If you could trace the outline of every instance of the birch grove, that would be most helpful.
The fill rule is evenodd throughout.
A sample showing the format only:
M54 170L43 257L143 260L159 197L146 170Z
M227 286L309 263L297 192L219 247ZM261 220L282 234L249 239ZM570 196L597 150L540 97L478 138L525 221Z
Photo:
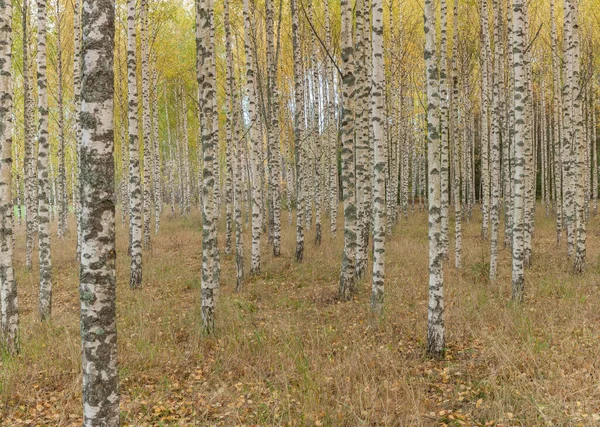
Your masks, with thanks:
M520 316L532 312L540 299L556 294L562 305L568 292L545 282L590 279L597 270L598 156L600 80L599 32L594 1L550 0L534 3L523 0L423 0L414 4L395 0L196 0L189 2L136 0L41 0L10 3L0 0L0 348L11 362L35 348L26 341L45 330L47 336L67 334L65 301L76 294L65 278L76 272L79 284L81 348L83 392L83 425L95 426L137 422L121 416L116 331L164 321L174 326L167 339L208 343L223 352L238 324L251 328L245 346L252 347L278 328L283 312L254 319L270 303L285 294L290 298L276 306L292 311L306 303L320 315L332 301L331 316L352 316L364 304L370 317L368 337L387 332L398 309L414 320L414 330L393 333L419 336L419 349L434 364L462 355L459 307L471 302L473 311L505 299ZM181 315L197 324L197 336L150 304L181 293ZM280 349L311 359L291 341ZM331 342L331 361L340 362L336 341ZM456 292L467 281L473 287L468 296ZM232 360L220 360L232 373L237 369ZM71 265L65 265L63 255L72 248ZM208 375L200 363L192 375ZM535 337L541 350L546 348L546 338ZM550 264L555 278L544 280ZM210 352L203 364L219 359ZM299 325L308 335L313 324ZM193 250L182 248L193 238Z

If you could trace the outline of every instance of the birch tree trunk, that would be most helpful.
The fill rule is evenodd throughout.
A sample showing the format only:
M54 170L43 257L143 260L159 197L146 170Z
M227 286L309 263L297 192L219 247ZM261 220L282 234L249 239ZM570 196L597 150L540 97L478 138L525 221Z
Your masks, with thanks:
M591 118L592 122L592 137L591 141L592 157L592 169L591 173L592 187L592 212L595 217L598 211L598 170L597 147L597 128L596 115L597 117L596 108L596 98L594 89L592 88Z
M0 311L1 335L3 346L9 353L15 353L19 351L19 319L17 289L13 263L13 204L11 191L12 181L13 103L12 68L12 20L13 14L12 3L8 1L1 1L0 6Z
M514 148L514 168L513 175L514 189L513 212L512 218L513 224L512 235L513 239L512 248L512 300L522 302L524 289L524 265L523 240L524 218L525 169L525 116L524 112L527 101L524 61L525 39L524 34L525 20L523 0L513 0L513 13L512 24L513 38L514 88L514 104L515 118L513 134Z
M270 121L268 126L269 162L269 171L271 199L271 206L273 213L273 226L272 230L273 250L273 254L276 258L280 255L281 247L281 201L280 188L281 176L280 147L279 136L280 132L279 119L279 94L277 82L277 57L275 45L276 41L275 39L273 17L273 0L268 0L265 2L266 14L267 56L268 78Z
M213 66L214 46L214 12L212 0L196 0L198 33L199 37L196 43L198 55L198 82L201 86L202 92L198 91L199 96L198 103L202 109L202 130L203 175L202 256L202 328L205 333L213 333L215 329L215 299L219 284L219 270L216 223L217 217L216 213L215 180L215 158L218 147L218 131L215 120L216 74Z
M558 42L554 9L554 1L550 0L551 37L552 61L551 60L553 85L553 138L554 160L554 174L556 221L556 243L559 244L562 232L563 222L563 178L562 145L560 103L561 98L560 75L560 67L558 63L559 58L558 53Z
M500 128L500 90L499 86L500 72L500 43L501 14L500 3L498 0L493 0L492 4L494 20L494 51L493 72L491 130L490 157L491 180L490 214L491 229L490 268L489 275L490 281L495 281L497 272L499 231L500 227Z
M323 151L322 142L322 136L320 133L320 117L319 112L320 98L320 88L321 86L319 74L319 65L316 56L316 49L312 48L311 52L312 72L310 77L313 94L312 125L312 136L314 159L314 186L315 214L315 245L320 246L322 239L322 169ZM313 36L312 41L313 46L316 46L317 42ZM312 22L312 12L309 12L309 18Z
M40 318L44 320L50 317L52 304L52 271L50 247L50 220L49 216L50 202L49 197L50 187L48 167L49 151L48 128L48 109L46 63L46 22L47 18L46 5L46 0L37 0L38 26L37 84L38 88L38 110L39 116L38 139L38 160L37 164L38 190L38 225L40 278L39 311Z
M384 110L383 101L384 79L383 36L383 9L382 0L372 0L372 54L373 74L371 96L372 120L374 142L374 192L373 196L374 236L372 288L371 307L375 313L380 314L383 308L385 271L386 208L385 193L385 179L387 170L383 130L384 126Z
M151 125L149 68L148 59L149 55L148 36L148 0L141 0L140 6L141 10L141 52L142 84L142 107L143 165L143 248L147 250L151 249L151 215L152 201L151 190L152 186L151 181L151 168L152 162L151 149L152 145L151 138Z
M79 113L81 101L81 86L82 60L81 56L82 52L81 3L82 0L74 0L73 20L74 32L73 40L74 46L73 69L73 95L75 107L75 135L76 139L75 144L76 172L73 176L75 182L73 186L73 201L76 221L77 235L77 260L79 260L81 253L82 234L81 231L81 197L80 174L80 152L82 137L82 133Z
M34 244L37 211L36 202L36 187L34 179L35 173L35 156L34 133L34 111L33 98L29 70L29 56L28 19L29 11L28 0L23 0L22 17L23 49L23 91L24 113L23 117L24 127L24 181L26 212L26 269L29 271L32 267L32 256Z
M489 104L491 97L490 90L490 66L491 50L489 32L489 19L488 0L482 0L481 5L481 15L482 35L483 37L482 44L481 103L481 150L480 154L481 158L481 185L482 191L481 195L482 201L482 238L487 241L489 227L490 183L489 158L489 129L490 109Z
M337 231L337 221L339 201L338 190L339 185L338 180L338 164L337 160L338 150L338 129L335 114L334 85L334 70L332 66L331 60L327 59L326 64L328 99L328 121L327 121L329 152L329 160L331 163L329 181L330 179L330 196L330 230L333 236ZM332 51L330 14L329 1L324 1L325 27L325 43L330 52Z
M354 55L352 7L350 0L341 0L341 48L342 72L342 181L344 212L344 248L341 267L339 294L340 300L349 300L356 289L355 284L356 280L355 263L357 239L357 218L355 189L354 122L354 102L355 94Z
M242 167L241 156L243 141L239 128L240 119L238 115L241 106L238 99L237 94L234 72L234 61L233 57L230 18L230 0L224 0L224 18L225 34L226 56L226 83L225 87L227 111L226 122L226 135L228 152L228 180L230 175L232 180L233 188L229 198L233 198L233 211L235 223L236 272L236 291L242 290L244 279L244 263L242 217L241 206L242 188L241 173Z
M135 21L136 11L136 0L128 0L127 7L128 12L127 17L128 32L127 47L128 89L128 102L129 110L128 114L129 142L129 193L130 211L129 215L130 221L130 253L131 257L130 278L130 289L141 288L142 284L142 201L139 158L138 117L138 105L136 59L136 25Z
M296 177L297 181L296 188L297 193L296 200L296 261L301 262L303 258L304 248L304 218L305 202L304 198L305 178L303 165L305 160L304 157L304 148L305 144L304 137L304 104L303 81L299 32L299 23L297 5L297 0L290 0L292 23L292 36L294 67L294 117L293 121L294 131L294 143L296 151L296 158L297 170Z
M259 127L256 100L255 75L253 65L253 54L251 46L251 28L249 4L249 0L244 0L244 18L245 38L246 68L246 82L247 86L246 90L248 99L248 114L250 122L251 165L252 173L252 217L251 274L260 274L260 244L261 224L262 220L261 213L261 208L262 202L261 198L259 162L261 158L261 136Z
M356 280L361 280L364 276L368 260L367 250L369 233L368 224L370 216L367 211L367 182L369 178L367 174L367 163L369 155L369 130L371 124L369 120L369 108L371 85L367 69L371 60L367 56L370 28L369 21L368 0L357 0L356 5L356 50L354 60L356 75L356 108L354 122L356 129L355 143L356 201L356 257L355 270Z
M565 3L564 12L563 48L564 52L563 57L563 67L562 110L563 114L562 119L563 124L562 141L564 176L563 190L565 219L567 235L567 254L569 258L573 254L575 238L576 209L575 206L575 174L574 155L576 152L574 148L573 131L574 113L573 115L572 58L574 49L571 20L572 20L572 10L568 3Z
M441 18L441 22L440 64L439 80L440 102L440 126L441 130L440 161L441 220L441 238L442 252L444 259L448 258L448 236L449 188L449 119L447 65L447 5L446 0L440 0Z
M570 58L572 71L570 71L573 106L572 150L576 170L574 174L575 183L576 239L575 256L573 270L576 275L582 273L585 265L586 253L586 238L585 197L587 162L586 164L587 141L584 132L582 110L582 89L580 79L580 54L578 1L566 0L565 6L570 8L571 18L572 55Z
M63 71L63 56L62 33L62 26L64 14L61 10L60 0L57 0L55 8L56 10L56 19L57 27L56 32L57 42L56 52L57 57L58 113L58 127L59 137L57 154L58 160L58 222L58 235L59 239L63 238L67 230L67 224L68 212L66 179L65 160L65 129L64 106L63 81L64 80Z
M436 49L436 36L437 22L434 0L426 0L424 17L425 45L424 55L426 70L427 98L428 189L429 221L429 287L427 352L434 357L443 357L445 343L442 258L443 258L441 231L440 144L438 106L439 108L438 71Z
M451 120L452 138L454 174L453 185L455 222L455 269L461 270L462 235L461 224L462 220L461 191L461 173L463 169L461 166L462 161L461 153L464 157L465 146L464 148L465 139L461 142L461 130L459 114L458 62L458 52L459 34L458 15L459 11L458 0L454 0L453 13L453 45L451 67L452 65L452 102L451 104L452 112Z
M82 57L81 123L82 127L81 163L82 213L82 249L80 277L81 326L83 370L83 426L119 426L119 398L117 352L116 307L116 280L114 166L113 156L114 146L113 113L114 75L113 66L115 5L113 0L83 0L82 26L83 30Z
M153 152L152 166L153 176L154 201L155 223L155 234L158 234L160 230L160 220L163 202L162 201L161 168L160 146L159 133L159 108L158 85L158 72L155 67L153 71L152 100L152 108L153 116L152 120L153 136L152 140ZM164 102L166 107L168 102Z
M189 215L191 207L191 181L190 162L189 149L188 126L188 116L187 95L183 84L180 88L180 98L182 104L180 118L180 124L181 128L180 133L180 144L181 142L180 157L181 167L180 172L182 179L181 191L182 195L181 200L181 209L184 215ZM200 164L198 166L200 169Z
M234 88L233 61L230 21L229 0L224 0L224 16L225 36L226 58L226 80L225 84L226 110L226 123L225 127L226 131L226 188L225 196L226 210L226 223L225 254L232 254L232 249L233 219L234 213L234 169L235 155L234 151L236 143L233 139L234 127L234 105L232 97L235 92Z

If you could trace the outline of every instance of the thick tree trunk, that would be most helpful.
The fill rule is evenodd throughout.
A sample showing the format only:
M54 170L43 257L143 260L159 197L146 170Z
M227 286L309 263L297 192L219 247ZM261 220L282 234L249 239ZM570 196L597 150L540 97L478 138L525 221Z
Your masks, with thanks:
M198 71L198 82L201 89L198 93L203 95L197 100L202 111L202 142L203 164L202 174L203 178L202 255L202 326L204 333L213 333L215 329L215 299L219 284L219 267L216 224L217 218L217 201L215 195L215 159L218 148L218 130L215 119L216 113L216 77L213 60L214 54L214 8L212 0L197 0L196 5L198 36L196 43L198 59L197 63Z
M80 285L82 351L83 367L83 426L119 426L119 398L117 352L116 307L116 280L114 166L113 154L114 146L113 115L114 74L113 65L115 6L113 0L83 0L82 24L83 29L81 111L82 138L81 151L82 224L82 247Z
M10 353L15 353L19 351L19 319L17 289L13 263L13 203L11 191L12 181L13 93L12 76L12 19L13 15L12 2L0 2L0 311L1 336L3 347Z

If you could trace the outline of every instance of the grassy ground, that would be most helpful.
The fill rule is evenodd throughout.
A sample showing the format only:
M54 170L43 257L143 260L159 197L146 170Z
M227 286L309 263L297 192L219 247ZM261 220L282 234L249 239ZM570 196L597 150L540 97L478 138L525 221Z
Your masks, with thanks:
M153 239L153 252L144 254L144 290L133 292L128 289L128 259L126 255L126 228L118 226L118 317L122 420L125 425L328 425L343 426L372 425L425 426L448 425L541 426L600 425L600 312L598 220L593 218L588 228L588 264L584 275L573 278L564 248L555 248L554 221L538 211L532 268L526 272L526 300L520 308L508 304L510 292L510 262L508 250L501 250L497 283L488 283L488 242L479 241L479 217L465 226L463 234L463 271L455 272L450 261L445 269L446 295L447 355L444 361L431 361L425 355L427 304L427 223L425 213L416 213L398 225L387 245L385 316L376 320L369 312L369 282L362 284L354 302L340 303L336 298L343 232L332 239L326 231L321 248L314 247L309 234L304 264L294 263L294 229L284 223L282 256L275 260L264 246L261 276L249 279L243 292L235 294L235 258L222 254L222 285L218 305L218 335L208 338L200 335L200 293L201 237L199 216L163 219L161 234ZM30 274L24 270L24 246L22 229L17 237L17 264L21 318L22 354L12 359L4 357L0 365L0 425L81 425L79 311L77 268L73 232L64 243L53 237L54 294L52 321L41 325L37 318L37 263Z

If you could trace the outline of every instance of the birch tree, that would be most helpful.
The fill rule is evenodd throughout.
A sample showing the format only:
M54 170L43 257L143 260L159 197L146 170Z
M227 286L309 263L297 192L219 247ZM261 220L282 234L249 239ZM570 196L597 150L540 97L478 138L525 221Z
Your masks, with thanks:
M570 46L571 54L568 59L570 69L569 76L571 80L570 87L572 94L572 142L573 162L572 167L577 168L573 175L575 191L576 238L575 249L575 256L573 270L576 275L582 273L585 264L586 252L586 240L587 234L585 212L585 195L587 163L586 155L587 145L583 126L582 99L581 74L579 28L579 4L572 0L566 0L565 5L570 11L571 19L569 20L571 41Z
M299 24L297 4L297 0L290 0L292 23L292 36L294 67L294 143L296 151L296 161L298 171L296 175L297 182L296 187L297 194L296 199L296 247L295 254L297 262L301 262L303 258L304 248L304 216L305 204L304 189L305 185L304 180L304 149L305 145L304 136L304 105L303 80L301 60L302 55L301 51L299 35Z
M81 156L82 248L80 275L81 326L83 373L83 426L119 426L119 402L116 315L116 280L114 167L113 156L114 145L113 112L114 76L113 63L115 20L115 3L111 0L83 0L82 26L83 30L82 58L81 107L79 112L82 126Z
M55 7L55 21L57 26L56 33L56 53L57 81L58 90L57 98L58 106L58 127L59 137L57 154L58 160L58 235L59 239L63 238L67 230L68 204L66 181L65 156L65 142L66 138L65 133L64 94L64 83L62 30L64 18L64 13L61 9L61 5L60 0L57 0Z
M37 186L34 179L35 173L35 169L34 116L34 104L29 71L29 28L28 21L29 11L28 0L23 0L22 12L23 54L23 104L24 142L24 181L26 205L26 269L31 271L32 265L32 257L34 242L37 212L37 204L36 193Z
M437 21L434 0L426 0L424 16L425 46L424 55L426 70L427 100L427 132L428 180L429 230L428 234L429 248L429 287L427 352L434 357L440 357L444 354L445 341L442 260L443 256L441 230L440 145L438 108L439 104L437 55L436 50L436 35Z
M453 13L453 41L451 67L452 67L452 97L451 104L452 136L451 141L453 149L453 158L454 174L453 183L455 226L455 268L460 271L462 260L462 221L461 174L464 170L464 166L461 165L465 150L465 139L460 140L461 134L459 112L458 54L459 32L458 18L459 14L459 9L458 0L454 0Z
M138 121L136 54L136 0L128 0L127 7L127 57L128 79L128 101L129 111L128 116L129 150L129 189L130 195L129 199L130 237L130 254L131 258L130 277L130 288L135 289L142 287L142 199L140 175L139 154Z
M374 153L374 203L373 207L374 225L374 236L372 290L371 304L374 312L380 313L383 307L385 268L386 211L385 196L386 159L384 141L384 110L383 101L384 79L383 36L383 9L382 0L372 0L373 21L372 26L373 33L372 37L373 73L371 99Z
M523 0L513 0L512 30L513 34L514 93L514 115L515 119L513 131L514 157L514 168L512 178L514 185L512 228L512 300L519 302L523 300L524 284L524 264L523 241L524 215L525 169L525 117L524 112L527 99L524 62L525 39L524 34L525 18Z
M262 216L261 215L261 206L262 204L260 186L259 167L258 163L261 157L260 144L261 139L256 108L256 97L255 76L253 62L253 52L251 46L251 26L250 17L249 0L244 0L244 20L245 38L246 68L246 94L248 98L248 114L250 122L250 133L252 181L252 219L251 274L256 274L260 273L260 240Z
M266 0L265 4L266 12L266 32L268 80L268 98L269 122L268 127L269 161L269 181L271 196L271 206L273 213L273 227L272 231L273 243L273 255L277 257L280 255L281 247L281 211L280 190L281 174L280 151L279 135L280 131L279 126L279 96L277 80L277 64L276 43L274 31L273 4L273 0Z
M494 20L494 57L492 77L493 84L492 88L491 133L491 140L489 148L491 177L490 184L490 215L491 229L490 268L489 277L492 282L496 279L497 270L498 246L500 223L500 124L500 89L499 85L500 73L500 28L501 24L500 15L501 15L500 4L499 0L493 0L492 4Z
M218 132L215 119L216 75L213 67L214 43L214 6L212 0L197 0L196 5L198 32L199 37L196 42L198 58L197 63L200 89L198 102L201 109L203 122L201 131L202 137L203 168L202 173L203 177L202 246L202 327L205 333L213 333L215 328L215 302L216 294L219 284L219 272L216 223L217 217L216 211L215 182L215 157L217 153Z
M38 216L39 259L40 277L39 312L40 318L44 320L50 317L52 304L52 271L50 247L50 220L49 216L50 202L49 197L50 187L48 167L49 152L48 127L48 109L46 65L46 29L47 13L45 0L37 0L38 26L37 80L38 94L38 112L39 116L38 133L38 150L37 173L38 195Z
M342 71L342 179L344 214L344 248L341 267L339 294L340 299L348 300L355 291L356 274L355 265L357 234L356 198L355 194L354 117L355 78L354 71L354 50L352 20L352 3L348 0L341 0L341 49Z
M143 247L147 250L151 248L151 216L152 200L151 191L152 187L151 178L151 172L152 162L151 149L152 145L151 138L151 133L150 84L148 30L148 0L141 0L140 4L141 24L141 64L142 86L142 126L143 148Z
M13 106L12 66L13 46L12 24L13 10L11 1L0 1L0 311L0 319L2 343L8 352L15 353L19 350L19 319L17 289L13 261L13 204L11 191L12 181Z

